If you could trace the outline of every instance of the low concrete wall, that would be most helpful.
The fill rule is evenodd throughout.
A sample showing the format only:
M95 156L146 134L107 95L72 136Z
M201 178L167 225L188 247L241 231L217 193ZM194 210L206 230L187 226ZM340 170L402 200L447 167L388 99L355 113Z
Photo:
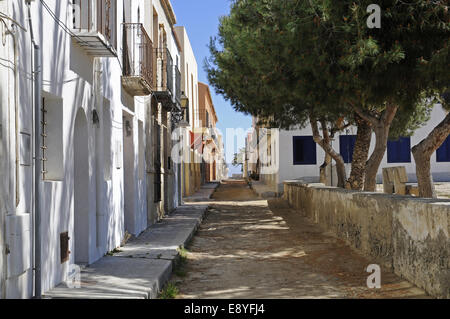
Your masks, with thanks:
M450 298L450 200L439 200L423 199L404 196L359 192L324 186L320 184L304 184L297 181L286 181L284 185L284 197L293 208L320 225L328 231L334 232L338 237L344 239L348 244L373 260L373 262L388 267L398 275L417 285L433 296L441 298Z

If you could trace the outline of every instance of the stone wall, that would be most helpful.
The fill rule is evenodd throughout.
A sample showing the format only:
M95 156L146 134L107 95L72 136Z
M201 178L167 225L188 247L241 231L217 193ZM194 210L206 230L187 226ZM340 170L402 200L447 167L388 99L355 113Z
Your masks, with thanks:
M297 181L286 181L284 185L284 197L294 209L298 210L300 214L307 217L346 241L350 245L364 254L373 262L389 268L402 277L422 288L430 295L441 298L450 298L450 200L441 200L423 199L405 196L358 192L323 186L323 184L304 184Z

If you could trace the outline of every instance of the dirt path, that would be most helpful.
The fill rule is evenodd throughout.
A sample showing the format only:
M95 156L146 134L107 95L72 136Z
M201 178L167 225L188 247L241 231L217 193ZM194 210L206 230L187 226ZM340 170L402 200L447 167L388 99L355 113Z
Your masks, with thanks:
M364 271L371 262L353 251L340 240L322 232L320 228L287 207L282 200L267 201L258 199L253 192L245 183L237 181L227 181L220 186L214 195L207 217L190 246L186 266L186 275L182 277L175 276L173 280L180 290L179 298L371 298L387 298L426 297L422 291L391 273L382 270L382 290L369 290L366 285L368 274Z

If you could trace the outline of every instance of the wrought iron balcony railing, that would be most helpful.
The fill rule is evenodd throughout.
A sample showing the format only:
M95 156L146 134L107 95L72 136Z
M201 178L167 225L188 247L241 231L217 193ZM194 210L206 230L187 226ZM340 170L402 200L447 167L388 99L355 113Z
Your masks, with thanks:
M133 96L143 96L151 94L153 87L153 43L141 23L125 23L123 26L123 72L122 83L125 90Z
M117 56L117 4L115 0L71 0L73 10L73 37L76 42L86 50L89 55L100 57L113 57Z
M154 63L156 71L154 79L155 79L154 86L155 93L160 94L166 95L171 98L173 97L173 92L174 88L173 83L174 83L173 60L171 54L167 48L158 48L154 50Z
M178 107L182 106L181 105L181 73L177 65L174 65L174 69L175 87L175 94L174 92L176 102Z

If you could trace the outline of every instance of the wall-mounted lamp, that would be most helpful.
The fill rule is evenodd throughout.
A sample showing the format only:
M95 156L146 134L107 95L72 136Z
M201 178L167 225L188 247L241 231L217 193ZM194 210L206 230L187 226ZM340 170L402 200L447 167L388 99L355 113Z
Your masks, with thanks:
M184 91L182 91L181 96L181 107L184 109L189 107L189 100L187 96L186 96Z
M179 127L185 128L189 126L189 100L184 91L182 91L180 101L183 118L179 123Z

